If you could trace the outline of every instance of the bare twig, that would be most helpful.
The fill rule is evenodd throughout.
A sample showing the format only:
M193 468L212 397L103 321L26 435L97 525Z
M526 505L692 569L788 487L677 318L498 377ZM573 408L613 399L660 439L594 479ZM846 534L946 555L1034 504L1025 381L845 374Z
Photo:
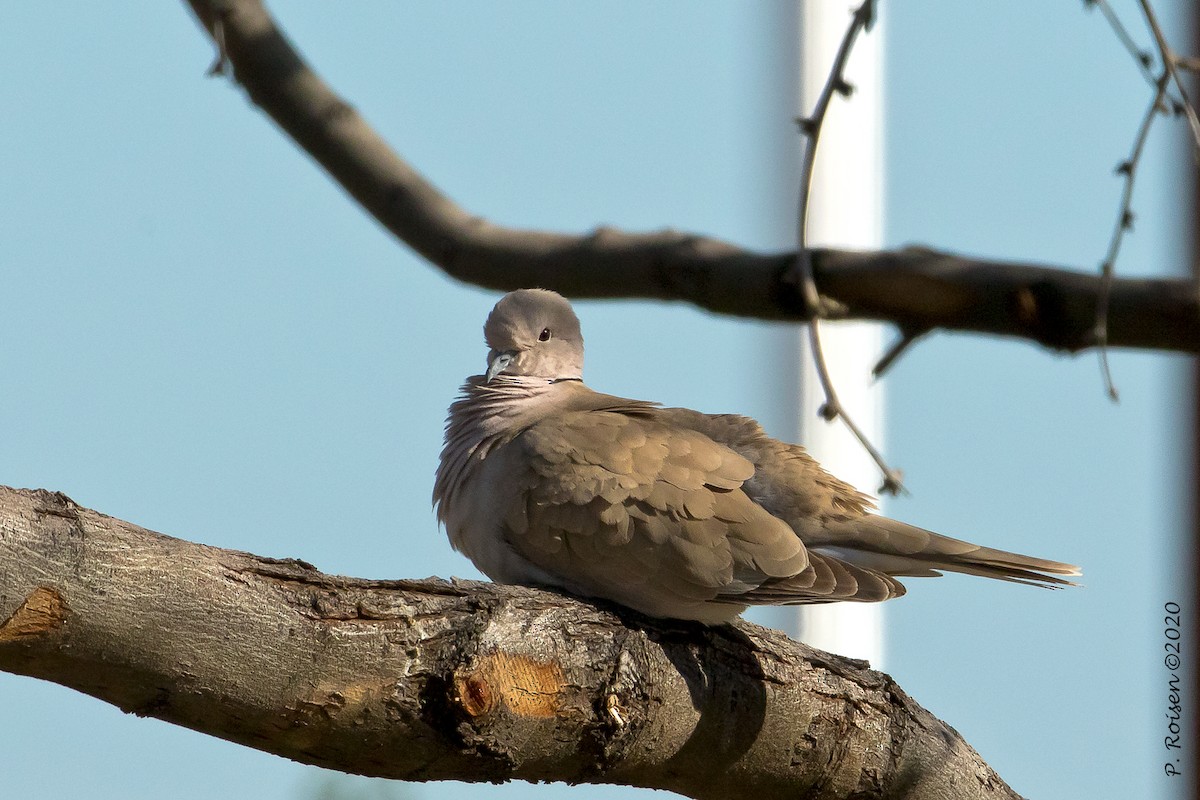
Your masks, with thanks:
M1124 181L1117 218L1106 255L1101 267L1101 284L1097 300L1095 337L1100 356L1101 369L1109 396L1115 401L1119 397L1111 376L1107 356L1109 307L1117 257L1126 232L1132 229L1135 215L1132 210L1132 198L1137 171L1153 121L1158 113L1165 111L1164 98L1167 85L1167 74L1165 70L1156 82L1156 91L1140 123L1129 158L1119 164L1116 171Z
M1140 71L1149 85L1153 86L1158 82L1151 69L1153 62L1153 58L1149 51L1141 48L1135 43L1128 29L1106 0L1085 0L1085 5L1099 7L1114 33L1138 66Z
M1179 94L1183 113L1188 121L1196 151L1200 154L1200 118L1188 95L1186 88L1177 69L1177 58L1166 39L1149 0L1139 0L1145 19L1153 34L1163 66L1164 74L1169 76Z
M875 0L865 0L854 13L840 45L827 79L817 99L813 112L806 118L799 120L799 126L807 141L801 168L798 231L797 269L801 295L811 314L808 330L815 370L825 397L819 413L827 422L839 418L874 460L883 474L881 493L896 494L903 490L900 472L888 466L882 455L848 414L839 399L827 366L820 338L820 319L826 314L824 305L816 286L807 233L813 173L821 131L831 102L835 93L847 96L853 91L843 74L858 33L869 29L875 18Z
M844 71L857 36L872 24L874 17L874 0L865 0L852 16L851 22L844 35L829 74L810 115L796 121L807 142L801 166L797 261L802 297L812 311L813 323L821 316L822 302L814 280L811 255L807 242L812 180L821 131L831 102L836 92L848 97L853 89L844 77ZM827 374L822 377L824 383L828 378ZM827 385L826 394L831 393Z
M1200 58L1191 56L1181 56L1176 54L1174 60L1175 65L1177 69L1187 71L1200 73Z
M910 346L929 332L928 328L915 328L901 325L900 336L883 355L872 370L873 377L877 379L881 377L902 354L907 351Z
M1151 51L1138 47L1128 29L1107 0L1085 0L1085 5L1099 7L1117 38L1133 59L1143 77L1149 86L1157 91L1159 77L1153 71L1154 58ZM1172 95L1168 89L1164 95L1173 109L1182 110L1183 101ZM1176 55L1177 66L1187 69L1178 63L1182 60Z
M225 41L225 28L223 19L219 16L215 18L211 33L216 49L213 62L206 71L206 76L211 77L232 75L232 71Z
M1107 354L1109 340L1108 321L1110 300L1116 261L1125 234L1133 226L1132 196L1137 170L1154 120L1159 112L1175 111L1187 116L1199 155L1200 151L1200 122L1177 70L1180 60L1169 47L1149 0L1139 0L1147 26L1153 34L1162 65L1161 73L1155 76L1151 70L1153 59L1149 52L1138 47L1127 29L1106 0L1087 0L1087 5L1098 6L1121 42L1133 57L1143 75L1154 89L1153 98L1140 123L1129 158L1118 165L1117 172L1124 180L1118 214L1107 252L1101 267L1101 290L1097 298L1095 334L1103 377L1108 395L1116 402L1118 394L1112 379ZM1178 93L1178 99L1169 92L1173 82Z

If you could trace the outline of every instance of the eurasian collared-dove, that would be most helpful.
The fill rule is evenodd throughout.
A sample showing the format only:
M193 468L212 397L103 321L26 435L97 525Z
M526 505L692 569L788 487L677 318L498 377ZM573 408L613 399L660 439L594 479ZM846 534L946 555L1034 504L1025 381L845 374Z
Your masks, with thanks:
M469 378L450 409L433 498L453 546L497 582L552 587L582 596L607 599L652 616L720 623L734 618L749 605L886 600L906 592L896 576L938 576L944 570L1043 586L1074 585L1060 577L1081 574L1073 565L996 550L949 538L872 513L872 499L824 471L801 447L769 438L754 420L737 415L713 415L597 393L582 383L583 345L579 322L567 300L552 291L535 289L510 292L497 303L483 328L489 351L485 375Z

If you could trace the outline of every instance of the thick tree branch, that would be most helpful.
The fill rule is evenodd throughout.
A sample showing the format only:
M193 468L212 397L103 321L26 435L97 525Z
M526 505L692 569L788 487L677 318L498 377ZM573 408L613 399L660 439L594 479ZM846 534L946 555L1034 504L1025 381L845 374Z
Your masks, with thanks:
M573 298L614 297L683 300L714 312L767 319L804 320L809 311L794 280L795 253L758 254L715 239L669 231L633 235L603 228L582 237L500 227L464 211L404 162L355 110L331 90L300 58L258 0L188 0L253 100L385 227L438 267L459 280L500 290L529 286L551 287ZM969 258L922 248L867 253L820 249L813 252L813 271L819 290L837 317L892 321L909 330L948 329L1026 338L1058 350L1076 351L1095 346L1095 312L1102 283L1098 277L1069 269ZM1200 353L1200 287L1184 279L1115 279L1110 290L1108 345Z
M1011 798L1015 795L953 730L913 702L889 677L855 661L821 653L749 623L714 628L626 617L551 593L470 582L361 580L325 575L304 562L271 559L184 542L79 507L62 494L0 487L0 669L54 681L141 715L151 716L303 762L354 773L417 781L448 779L475 781L531 780L613 783L668 789L695 798Z

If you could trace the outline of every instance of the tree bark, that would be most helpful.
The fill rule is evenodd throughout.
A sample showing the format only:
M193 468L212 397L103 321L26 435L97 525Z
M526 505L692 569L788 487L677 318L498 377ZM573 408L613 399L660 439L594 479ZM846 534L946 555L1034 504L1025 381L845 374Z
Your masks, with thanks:
M178 540L80 507L60 493L0 488L0 669L61 683L139 715L150 716L302 762L353 773L407 780L607 782L666 789L694 798L1017 798L956 732L912 701L889 677L856 661L822 653L749 623L715 627L657 621L533 589L441 580L370 581L322 574L303 561L270 559Z
M538 286L555 289L572 298L621 297L687 301L709 311L755 318L802 321L811 317L796 281L794 253L756 253L713 238L670 231L634 235L604 228L579 236L499 227L462 209L402 160L348 103L331 90L292 47L259 0L187 0L219 48L218 67L230 65L237 80L260 107L386 228L445 273L462 281L499 290ZM830 317L892 321L909 334L945 329L1025 338L1056 350L1075 352L1094 346L1097 302L1101 283L1097 275L1066 268L974 258L918 247L892 251L864 252L829 249L813 251L814 277ZM1108 323L1109 346L1200 353L1200 286L1188 279L1122 279L1112 285Z

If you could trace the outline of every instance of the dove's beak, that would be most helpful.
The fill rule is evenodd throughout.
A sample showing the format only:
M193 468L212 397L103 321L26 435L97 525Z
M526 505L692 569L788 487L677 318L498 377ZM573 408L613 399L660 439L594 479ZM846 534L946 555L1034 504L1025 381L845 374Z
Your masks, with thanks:
M488 365L485 375L485 382L490 383L496 376L504 371L514 359L516 355L514 352L508 351L504 352L494 352L489 354Z

